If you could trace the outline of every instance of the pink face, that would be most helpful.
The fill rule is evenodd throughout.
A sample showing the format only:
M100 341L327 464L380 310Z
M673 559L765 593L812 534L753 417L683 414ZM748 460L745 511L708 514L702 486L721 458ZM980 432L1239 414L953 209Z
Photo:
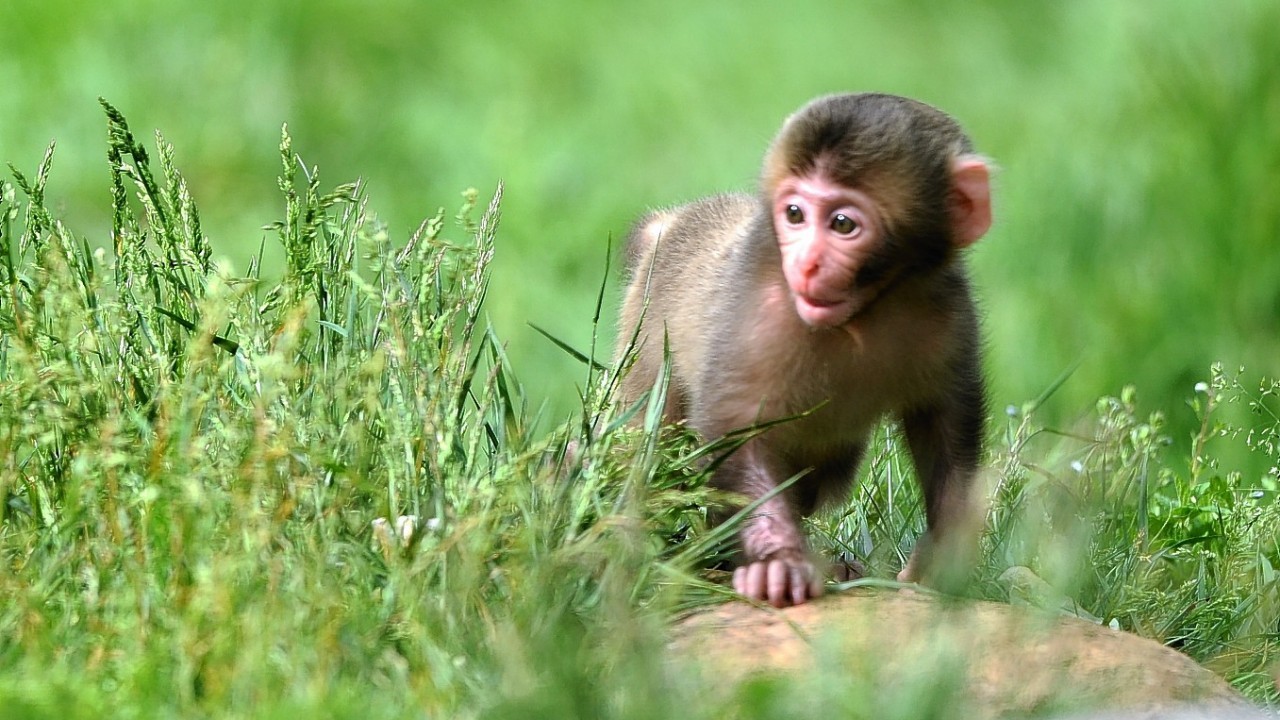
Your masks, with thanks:
M799 317L811 327L836 327L844 324L873 298L875 290L854 288L854 279L859 269L881 240L880 220L873 203L866 194L831 182L819 174L785 179L774 192L772 212L774 227L782 255L783 271Z

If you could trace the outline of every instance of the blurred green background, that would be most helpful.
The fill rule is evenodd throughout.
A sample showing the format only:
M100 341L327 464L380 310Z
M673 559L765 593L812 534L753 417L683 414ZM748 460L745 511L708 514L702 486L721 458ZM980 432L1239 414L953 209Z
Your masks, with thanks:
M368 182L372 208L401 239L441 206L455 209L466 186L487 195L502 178L507 192L488 309L531 399L556 419L572 408L585 370L526 324L536 323L582 350L590 345L595 296L605 273L606 248L642 210L726 189L752 187L763 148L785 115L816 94L873 89L918 97L952 112L998 164L995 229L970 255L984 302L994 409L1035 398L1071 365L1080 367L1049 402L1048 415L1066 423L1091 410L1096 397L1137 382L1146 406L1179 409L1214 359L1272 376L1280 372L1280 4L1273 0L1005 2L788 2L649 0L641 2L216 2L7 2L0 19L0 157L31 173L51 138L59 143L48 196L73 228L108 246L109 198L100 94L122 109L140 136L158 127L173 144L216 248L242 271L282 208L276 187L280 125L287 122L296 147L329 187L361 176ZM603 353L608 355L618 284L616 261L608 290ZM1193 422L1189 410L1172 417L1179 437Z

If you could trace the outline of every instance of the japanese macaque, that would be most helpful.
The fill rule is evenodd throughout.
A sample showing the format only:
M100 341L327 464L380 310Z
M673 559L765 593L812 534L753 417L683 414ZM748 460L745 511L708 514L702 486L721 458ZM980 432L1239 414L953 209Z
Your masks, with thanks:
M888 413L899 419L924 494L927 530L899 575L901 581L930 581L960 556L949 551L975 542L969 503L983 436L985 405L977 314L960 251L982 237L991 224L988 165L953 118L921 102L881 93L820 97L787 119L765 156L758 196L726 193L641 218L627 242L629 282L622 307L618 346L619 361L634 349L634 364L621 382L620 403L634 404L653 386L664 362L664 333L669 340L671 372L666 419L685 421L707 441L761 422L801 416L767 429L727 457L714 471L710 483L756 500L799 473L798 482L763 503L742 525L734 588L744 597L781 607L819 597L823 580L802 534L800 519L826 504L846 499L875 422Z

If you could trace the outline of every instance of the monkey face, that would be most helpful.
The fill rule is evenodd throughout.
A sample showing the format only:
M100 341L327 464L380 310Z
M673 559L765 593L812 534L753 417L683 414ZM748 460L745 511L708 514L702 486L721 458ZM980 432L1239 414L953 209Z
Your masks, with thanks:
M782 256L782 268L799 317L809 326L817 328L837 327L844 324L873 300L882 283L859 284L861 272L882 242L883 227L875 205L867 193L832 182L822 173L783 179L773 194L771 209L775 234Z

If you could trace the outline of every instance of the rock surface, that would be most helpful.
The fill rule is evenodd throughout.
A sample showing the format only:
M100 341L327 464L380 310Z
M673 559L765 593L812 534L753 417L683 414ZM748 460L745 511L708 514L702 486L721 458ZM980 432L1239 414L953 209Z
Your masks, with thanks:
M1085 621L995 603L953 600L919 592L862 588L822 597L816 602L778 611L733 601L685 618L675 625L669 645L672 661L727 691L750 678L777 676L808 678L820 674L834 682L860 683L876 696L907 685L938 694L951 717L996 718L1101 710L1133 712L1132 717L1156 717L1172 708L1194 703L1208 717L1241 717L1253 707L1223 680L1185 656L1153 641Z

